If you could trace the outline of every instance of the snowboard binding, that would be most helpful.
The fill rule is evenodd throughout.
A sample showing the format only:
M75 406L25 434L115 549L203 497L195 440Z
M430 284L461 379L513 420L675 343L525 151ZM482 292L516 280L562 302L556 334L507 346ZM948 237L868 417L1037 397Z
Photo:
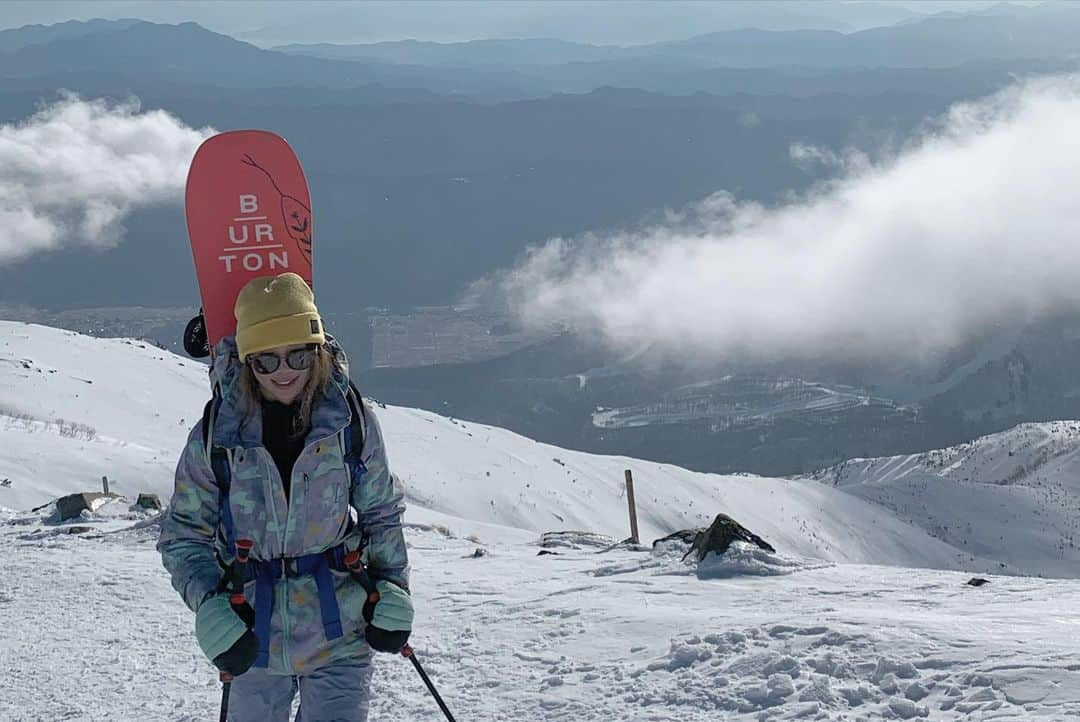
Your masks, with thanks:
M202 308L199 313L187 323L183 337L183 343L184 349L189 356L196 359L205 358L210 355L209 343Z

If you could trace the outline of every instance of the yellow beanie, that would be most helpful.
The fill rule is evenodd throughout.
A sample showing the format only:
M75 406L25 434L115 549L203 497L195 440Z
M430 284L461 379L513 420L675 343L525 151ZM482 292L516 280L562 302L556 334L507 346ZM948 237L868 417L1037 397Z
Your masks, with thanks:
M251 355L276 347L304 344L323 344L325 340L322 322L315 304L312 290L299 275L290 272L274 276L256 278L247 283L238 294L234 310L237 321L236 340L240 360L245 361Z

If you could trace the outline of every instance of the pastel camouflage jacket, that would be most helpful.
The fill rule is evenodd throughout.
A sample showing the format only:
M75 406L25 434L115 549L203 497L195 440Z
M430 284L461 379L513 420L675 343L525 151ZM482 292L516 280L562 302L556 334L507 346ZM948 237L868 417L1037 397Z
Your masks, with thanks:
M365 426L361 459L366 470L351 480L344 461L344 431L350 424L348 367L344 352L331 338L327 345L334 358L333 373L324 396L313 404L311 429L292 470L290 499L286 498L278 469L262 441L261 410L244 417L238 380L242 368L232 336L224 338L216 349L210 378L223 397L210 431L211 444L228 450L231 472L230 506L236 538L254 540L253 558L263 560L302 556L325 551L345 542L350 551L366 539L365 560L373 574L408 589L408 559L402 528L404 489L399 479L390 473L380 428L372 409L364 403ZM219 510L219 490L205 449L201 422L192 429L176 469L174 494L164 516L158 548L174 586L192 611L220 588L225 565L232 563L232 552L226 548ZM332 571L344 635L332 641L326 640L315 579L310 575L279 579L274 585L268 672L282 674L302 674L342 661L356 661L371 655L363 633L364 590L347 572ZM246 586L247 601L255 606L254 581Z

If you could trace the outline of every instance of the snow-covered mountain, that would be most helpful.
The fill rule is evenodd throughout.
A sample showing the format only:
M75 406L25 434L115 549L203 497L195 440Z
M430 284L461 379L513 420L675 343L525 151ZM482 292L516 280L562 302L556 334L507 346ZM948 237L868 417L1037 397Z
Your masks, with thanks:
M409 520L443 525L462 535L494 530L518 540L552 530L586 530L622 538L629 535L623 470L634 473L641 531L646 540L707 523L719 512L727 513L784 551L829 561L978 570L1001 570L991 547L983 559L940 541L922 528L896 519L890 511L829 486L797 480L705 474L653 462L575 452L540 443L502 429L454 420L423 411L380 405L376 411L386 435L392 468L405 480L409 495ZM97 489L102 475L109 476L111 490L132 497L141 491L169 498L173 468L189 428L199 419L208 391L205 366L143 342L123 339L99 339L37 325L0 322L0 478L10 480L0 490L0 507L24 510L47 502L60 494Z
M1076 508L1070 488L1080 424L1029 425L958 448L918 456L853 462L809 480L710 475L628 458L590 455L542 444L504 430L380 404L375 408L387 437L391 465L409 484L408 539L417 616L413 646L458 719L580 721L822 719L1070 719L1080 715L1080 672L1072 662L1080 645L1080 581L993 576L984 588L965 586L972 570L1051 571L1073 577L1074 549L1050 543ZM94 490L108 474L112 489L130 498L144 490L168 496L176 457L207 396L205 367L136 340L102 340L40 326L0 321L0 635L0 720L197 720L214 718L219 695L216 675L195 644L192 617L171 588L153 546L157 532L146 515L114 500L73 525L58 525L34 508L65 492ZM633 470L645 540L728 513L776 546L776 555L739 546L707 567L683 564L678 547L653 552L563 548L539 557L535 542L542 531L578 529L626 537L623 470ZM378 656L371 719L442 720L407 662Z
M1030 573L1074 577L1080 575L1080 555L1076 539L1080 531L1080 423L1072 420L1024 425L953 447L918 454L874 459L856 459L814 474L809 477L885 508L903 520L919 526L938 539L977 556L988 555Z
M201 414L208 387L205 366L157 348L150 343L126 339L94 339L68 331L22 323L0 322L0 484L0 506L22 509L41 504L60 494L101 489L101 476L108 475L112 490L124 494L151 492L167 497L171 490L171 477L187 432Z

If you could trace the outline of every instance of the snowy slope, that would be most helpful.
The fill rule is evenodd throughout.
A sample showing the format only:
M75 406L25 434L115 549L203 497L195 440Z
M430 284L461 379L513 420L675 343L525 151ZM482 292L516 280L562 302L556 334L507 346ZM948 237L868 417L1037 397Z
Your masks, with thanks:
M629 535L623 478L625 468L634 472L641 530L644 540L708 523L717 512L726 512L785 552L834 561L945 568L1000 569L993 556L967 555L872 504L822 485L789 480L696 473L670 465L569 451L537 442L502 429L452 420L428 412L394 407L375 409L386 435L392 468L405 479L410 498L409 521L441 524L460 534L503 531L508 539L549 530L582 529L622 538ZM189 426L198 418L207 394L204 366L136 341L98 339L41 326L0 322L0 414L0 478L10 478L10 487L0 487L0 506L22 510L45 503L59 493L96 489L102 474L110 476L112 490L131 496L143 490L169 495L173 467ZM68 438L47 422L57 418L92 428L97 436Z
M852 465L862 482L837 470L838 487L814 481L698 474L667 465L560 450L505 431L407 409L378 407L394 468L410 482L407 532L417 619L412 642L458 720L585 722L935 719L1063 720L1080 718L1080 581L992 576L987 587L966 586L970 573L808 560L947 567L996 565L1001 549L988 544L986 561L973 560L928 533L927 515L905 524L869 488L889 489L919 469L951 470L925 482L943 486L976 473L1021 487L1068 475L1074 424L1032 426L937 455ZM175 456L205 397L205 368L135 342L98 340L41 327L0 323L0 483L0 550L0 722L192 722L217 718L217 675L195 645L192 616L171 588L156 552L153 519L118 499L71 525L26 510L61 492L93 488L103 472L128 496L145 489L168 492ZM781 553L771 555L739 548L696 569L681 562L678 547L651 554L628 550L558 549L555 555L537 556L538 531L581 528L624 537L622 469L634 469L644 532L650 536L726 511L772 542ZM381 654L376 660L371 721L403 719L431 722L443 719L407 662ZM967 488L966 506L978 506L984 484ZM934 520L967 511L935 505ZM1014 458L1023 453L1028 474L1016 476Z
M100 489L102 475L109 476L111 490L128 495L142 491L158 493L165 499L171 492L171 476L187 430L201 412L207 394L206 367L140 341L124 339L96 339L68 331L22 323L0 322L0 483L8 478L10 486L0 486L0 507L23 509L47 502L59 494Z
M939 539L977 556L990 555L1028 572L1054 576L1080 576L1080 550L1077 545L1080 528L1080 422L1062 421L1024 425L947 449L906 456L853 460L813 475L818 481L873 503L922 528Z
M412 641L420 658L459 720L477 722L693 722L781 720L1069 720L1080 716L1080 674L1075 661L1080 642L1080 582L997 576L981 589L964 585L968 575L951 572L839 564L775 577L698 578L675 561L632 552L561 551L558 556L536 556L536 547L519 544L490 545L486 555L474 559L476 544L429 530L408 529L417 620ZM0 514L0 546L9 551L0 580L0 719L4 722L193 722L217 719L218 678L195 644L192 618L169 585L153 547L156 529L127 530L115 523L88 521L100 530L81 535L52 535L23 515L5 520ZM407 662L381 654L376 661L371 721L406 720L433 722L443 719Z

